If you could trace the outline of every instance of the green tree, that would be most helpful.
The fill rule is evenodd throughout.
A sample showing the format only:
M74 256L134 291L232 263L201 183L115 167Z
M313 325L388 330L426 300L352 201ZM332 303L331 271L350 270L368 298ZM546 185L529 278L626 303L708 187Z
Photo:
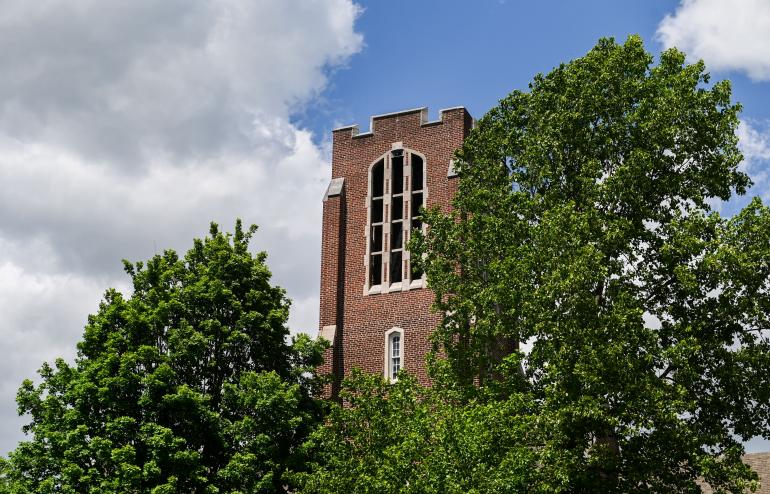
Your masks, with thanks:
M74 365L61 360L41 368L39 385L26 379L18 393L19 412L32 418L24 430L32 439L22 443L0 465L5 490L14 493L202 493L285 492L292 471L302 469L305 461L298 448L321 416L320 403L312 398L320 386L313 369L320 363L323 345L302 336L288 343L287 321L289 304L282 289L271 285L264 252L252 256L247 247L256 227L243 231L239 220L233 234L223 234L212 224L209 238L197 240L183 259L170 249L144 263L123 263L134 284L130 298L108 289L97 313L89 317Z
M756 484L756 474L741 462L742 441L757 435L770 436L770 210L755 200L733 218L723 218L709 206L714 198L725 200L745 192L751 181L738 167L742 159L735 134L740 107L732 102L729 82L710 83L702 61L688 65L682 52L667 49L656 64L635 35L622 44L604 38L586 55L535 78L527 91L514 91L480 120L457 154L458 190L451 213L425 211L428 233L411 241L412 259L421 259L442 321L433 334L429 366L434 388L424 390L403 375L393 386L376 377L355 377L346 383L346 406L333 409L326 425L312 436L317 464L305 480L306 493L445 492L542 493L649 492L700 492L700 478L720 492L740 493Z
M327 418L327 426L317 429L308 445L308 456L313 458L312 473L303 476L305 481L302 492L316 494L359 493L462 494L479 494L517 492L536 492L531 486L544 485L540 480L546 473L537 466L538 455L529 445L536 432L525 395L514 394L503 400L485 400L480 397L464 403L441 391L422 387L409 375L402 373L398 381L391 385L378 376L354 372L341 394L346 406L335 405Z
M743 492L757 477L741 460L742 441L758 435L770 438L770 210L756 199L733 218L724 218L710 208L711 200L744 193L751 180L738 168L742 159L735 134L740 106L732 103L728 81L711 84L702 62L687 64L682 53L674 49L663 52L657 65L636 36L621 45L604 38L587 55L534 78L528 91L514 91L479 121L458 155L459 189L452 214L427 213L428 234L412 247L426 256L425 269L443 321L434 333L434 344L444 358L434 358L433 376L439 385L453 387L469 401L507 370L498 365L510 342L531 342L531 350L521 357L519 393L530 395L537 416L539 465L554 472L554 489L570 492L696 492L699 477L725 492Z

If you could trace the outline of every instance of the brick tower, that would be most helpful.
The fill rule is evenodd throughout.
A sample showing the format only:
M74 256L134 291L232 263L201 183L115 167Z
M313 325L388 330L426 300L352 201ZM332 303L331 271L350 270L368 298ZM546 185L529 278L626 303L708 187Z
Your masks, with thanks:
M433 295L427 288L423 274L411 266L409 253L405 248L413 228L424 228L417 216L420 206L448 208L456 187L452 158L472 127L473 119L463 107L441 110L439 120L427 121L427 108L404 111L372 117L369 132L360 134L356 125L333 130L332 178L324 198L323 215L320 305L320 334L333 343L321 372L333 373L332 395L336 395L341 378L355 368L392 378L399 369L406 369L424 383L428 382L424 358L429 349L428 337L440 319L430 311Z

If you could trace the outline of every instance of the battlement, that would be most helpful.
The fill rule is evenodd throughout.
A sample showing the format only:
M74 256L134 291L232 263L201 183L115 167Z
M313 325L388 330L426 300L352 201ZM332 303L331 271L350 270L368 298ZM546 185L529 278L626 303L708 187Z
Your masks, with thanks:
M377 122L389 120L397 120L404 117L410 117L414 116L419 118L419 120L415 119L421 127L440 125L444 122L445 114L449 112L458 111L468 112L463 106L456 106L439 110L439 117L437 120L429 121L428 107L424 107L371 116L369 130L366 132L360 132L357 124L348 125L333 129L332 133L345 132L350 132L351 138L361 138L373 136L376 132Z

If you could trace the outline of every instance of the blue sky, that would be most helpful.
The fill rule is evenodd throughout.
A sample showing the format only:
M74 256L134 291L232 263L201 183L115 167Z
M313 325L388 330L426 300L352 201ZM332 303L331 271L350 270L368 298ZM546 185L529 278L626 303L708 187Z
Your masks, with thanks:
M13 397L22 379L34 376L41 363L60 356L71 359L88 313L95 311L106 287L129 290L120 259L142 260L165 248L188 250L192 239L206 234L211 219L228 228L236 217L260 225L253 247L266 251L274 277L293 301L289 325L292 332L316 332L318 319L321 198L330 177L329 142L332 127L357 122L365 131L372 115L428 105L433 119L441 108L464 105L478 118L513 89L525 89L532 76L585 53L601 37L640 34L653 54L672 44L705 61L715 79L730 78L744 110L739 134L748 170L757 182L752 192L770 200L770 2L766 0L523 1L503 0L389 0L355 2L351 0L64 0L4 0L0 14L0 214L0 337L6 350L0 366L0 454L10 450L22 436ZM732 213L740 201L718 207ZM753 443L753 449L770 449L770 444Z
M620 42L632 34L641 34L649 51L658 55L663 48L655 33L665 14L674 14L680 2L669 0L590 1L580 2L545 0L533 2L484 0L435 2L394 0L360 2L363 9L356 26L364 36L364 46L344 67L335 71L328 88L319 100L295 116L295 121L314 130L322 138L337 124L357 123L367 127L371 115L427 105L434 116L440 108L464 105L478 118L513 89L525 89L534 75L584 54L602 37L615 37ZM770 119L770 83L752 82L742 71L710 70L715 79L728 78L733 81L735 99L744 104L743 117L759 120Z
M513 89L525 89L535 74L548 71L559 64L583 55L602 37L612 37L621 42L634 33L641 35L649 51L656 55L668 46L657 32L666 15L675 16L682 3L671 0L641 1L619 1L600 0L581 2L547 0L531 2L484 0L473 1L420 2L396 0L360 2L362 11L356 25L365 38L363 48L344 66L335 71L327 89L316 101L293 116L293 121L312 130L318 143L328 138L331 129L339 125L356 123L366 130L371 115L428 105L433 119L441 108L464 105L477 119ZM735 100L743 104L742 118L765 135L770 121L770 81L749 79L745 70L711 66L705 56L712 81L726 78L732 80ZM768 194L762 173L755 175L756 186L746 198L738 198L723 206L724 214L733 214L750 196ZM728 5L729 10L751 9L745 1ZM686 24L688 16L698 12L684 11L679 16ZM763 171L767 156L758 165Z
M299 120L321 133L328 133L329 123L353 121L367 124L370 115L406 108L429 106L434 114L440 108L464 105L478 118L513 89L525 89L534 74L547 71L559 63L583 55L602 36L614 36L620 40L636 32L651 41L660 18L676 6L678 2L660 1L613 2L609 1L583 2L553 1L523 2L489 0L432 2L396 0L360 2L364 9L356 25L364 35L364 46L361 52L351 58L347 68L336 72L321 105L313 105Z

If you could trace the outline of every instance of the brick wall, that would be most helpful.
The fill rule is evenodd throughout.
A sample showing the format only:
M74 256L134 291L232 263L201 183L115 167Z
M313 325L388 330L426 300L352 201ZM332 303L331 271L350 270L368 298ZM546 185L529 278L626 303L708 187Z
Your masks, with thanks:
M356 368L372 373L383 374L385 359L385 332L394 327L403 329L402 367L417 376L422 383L428 383L424 360L429 348L428 337L440 318L429 310L434 295L426 288L366 295L366 257L369 167L395 145L421 153L425 158L427 195L425 199L427 207L439 206L447 210L456 188L455 178L447 177L451 158L471 129L473 120L464 108L452 108L441 112L439 121L427 122L427 109L420 109L373 117L370 132L360 134L356 125L333 131L332 185L324 200L322 250L320 328L323 335L334 340L334 348L327 353L323 371L334 373L338 378ZM332 390L333 395L338 387L338 379Z

